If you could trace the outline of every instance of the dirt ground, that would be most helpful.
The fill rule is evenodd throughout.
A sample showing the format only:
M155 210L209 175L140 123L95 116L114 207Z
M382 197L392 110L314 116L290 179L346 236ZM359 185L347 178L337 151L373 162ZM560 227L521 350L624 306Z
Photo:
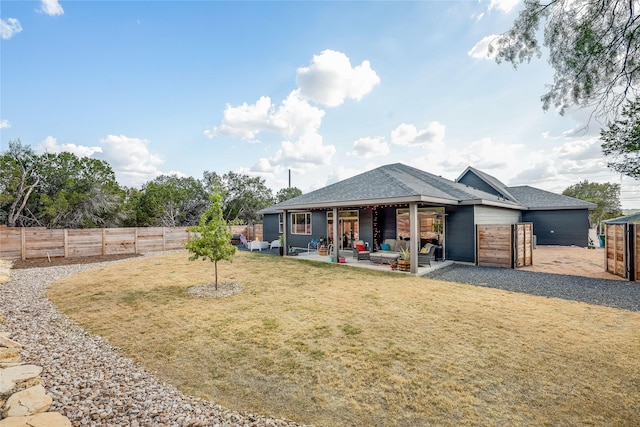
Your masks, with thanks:
M521 270L572 275L617 280L624 280L624 279L604 271L604 248L589 249L573 246L538 246L533 252L533 265L528 267L521 268Z
M22 260L14 260L12 263L12 269L21 269L41 267L48 267L64 265L79 264L85 264L103 262L131 258L139 256L134 254L127 254L123 255L114 255L66 258L58 257L49 259L45 258Z

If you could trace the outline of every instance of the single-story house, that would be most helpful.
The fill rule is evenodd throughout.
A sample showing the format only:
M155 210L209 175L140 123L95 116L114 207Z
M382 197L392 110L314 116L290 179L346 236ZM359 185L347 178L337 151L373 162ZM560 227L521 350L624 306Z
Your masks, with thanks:
M495 178L470 166L454 181L403 164L397 163L383 166L280 203L260 211L264 215L263 232L264 240L272 240L283 234L287 245L305 248L312 238L325 238L334 243L334 251L351 248L352 242L362 240L375 250L386 239L409 239L413 255L426 242L435 243L442 247L441 255L444 259L474 263L476 254L475 229L476 224L513 224L531 221L539 245L588 245L588 210L595 208L594 204L527 186L508 187Z
M615 218L603 221L604 223L609 224L640 224L640 213L636 213L634 214L628 215Z

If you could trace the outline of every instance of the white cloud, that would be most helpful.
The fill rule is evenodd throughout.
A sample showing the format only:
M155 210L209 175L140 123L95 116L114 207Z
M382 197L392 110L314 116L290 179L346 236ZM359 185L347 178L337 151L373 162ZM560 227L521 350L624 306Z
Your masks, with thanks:
M223 114L223 120L220 126L205 131L205 135L211 138L218 135L225 135L241 137L250 140L255 140L259 132L266 132L279 133L288 137L294 137L316 132L320 125L325 112L319 108L311 106L308 102L301 98L298 90L293 90L277 109L272 103L270 98L265 96L258 99L255 104L249 105L245 103L238 107L227 106Z
M520 0L491 0L488 10L496 9L504 13L508 13L512 11L520 2Z
M60 144L57 143L57 138L48 135L36 148L37 151L45 153L50 153L54 154L64 152L69 152L78 156L79 157L91 157L93 154L102 152L102 148L98 147L91 147L72 144L74 143Z
M445 134L446 126L436 121L429 123L425 129L419 130L413 125L403 123L391 132L391 138L393 143L399 145L417 147L429 145L439 145L443 143Z
M154 154L149 151L149 141L144 139L132 138L122 135L109 135L105 138L100 140L103 147L102 155L100 157L107 161L115 171L119 184L131 186L139 186L163 173L157 168L164 162L158 155Z
M477 59L494 59L497 53L495 50L489 55L489 47L491 43L496 42L499 38L504 36L493 34L485 37L475 44L467 53L470 57Z
M10 39L12 37L16 34L22 31L21 25L18 19L14 18L9 18L7 19L0 19L0 37L4 40Z
M270 164L280 165L284 167L289 166L299 168L314 169L321 166L330 164L332 158L336 151L335 145L323 145L322 135L314 134L305 135L294 142L288 141L283 141L281 147L275 155L270 161Z
M64 10L57 0L42 0L41 4L40 11L50 16L56 16L64 14Z
M366 159L374 157L384 156L389 154L390 150L389 146L383 137L367 137L356 140L353 144L353 150L349 154L349 155Z
M11 125L8 120L4 119L6 120L0 120L0 129L10 128L11 126Z
M318 55L314 55L312 63L307 67L300 67L297 71L296 81L303 98L312 100L330 107L341 105L347 98L359 100L381 82L376 72L371 67L370 62L365 60L358 66L352 68L350 60L344 53L331 50L325 50Z
M600 141L597 137L584 139L572 140L566 142L560 146L553 149L554 158L555 157L562 159L581 160L602 159L603 157Z

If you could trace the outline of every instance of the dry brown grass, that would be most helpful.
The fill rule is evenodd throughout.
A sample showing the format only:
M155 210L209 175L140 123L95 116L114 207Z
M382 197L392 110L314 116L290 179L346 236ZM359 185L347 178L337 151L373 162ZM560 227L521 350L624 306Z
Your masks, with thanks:
M219 263L220 280L240 281L245 289L239 294L223 299L197 299L186 294L188 287L210 281L213 269L211 262L189 262L186 252L134 260L94 269L62 280L51 288L48 296L67 314L96 334L100 334L161 377L187 393L216 401L234 410L268 414L313 424L334 425L604 425L638 425L640 421L640 313L477 287L433 281L403 275L240 252L232 264Z

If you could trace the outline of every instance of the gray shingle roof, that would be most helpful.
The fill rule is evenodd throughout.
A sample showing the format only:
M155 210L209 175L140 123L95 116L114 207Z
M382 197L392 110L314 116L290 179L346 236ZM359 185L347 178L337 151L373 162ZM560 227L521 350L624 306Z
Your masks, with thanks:
M557 209L594 209L596 205L592 203L566 196L527 186L517 186L515 187L507 187L510 193L524 206L531 210L542 209L546 210Z
M640 224L640 213L636 213L629 215L620 217L612 219L606 220L603 222L610 224L619 224L632 223L636 223Z
M426 172L400 163L396 163L379 167L355 176L289 200L280 203L260 212L263 213L275 212L282 209L307 208L351 203L355 205L371 203L387 203L431 200L443 204L457 204L461 202L480 201L490 201L508 207L519 209L520 205L497 196Z

